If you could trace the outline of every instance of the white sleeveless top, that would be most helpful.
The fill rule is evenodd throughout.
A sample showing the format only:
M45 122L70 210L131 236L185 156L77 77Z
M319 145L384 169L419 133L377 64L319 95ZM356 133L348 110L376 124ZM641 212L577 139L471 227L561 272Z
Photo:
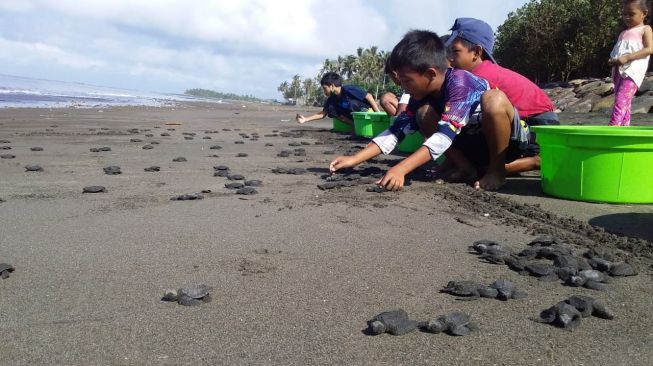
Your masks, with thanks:
M622 31L610 55L611 58L617 58L625 54L637 52L643 48L643 36L646 25L632 28ZM630 77L636 84L639 87L643 81L647 70L650 56L647 57L631 61L619 67L619 72L622 77Z

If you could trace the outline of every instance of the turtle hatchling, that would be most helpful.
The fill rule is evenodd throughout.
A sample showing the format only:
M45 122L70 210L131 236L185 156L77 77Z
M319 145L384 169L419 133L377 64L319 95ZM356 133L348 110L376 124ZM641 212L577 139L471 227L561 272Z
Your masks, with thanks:
M374 335L378 335L383 333L387 333L398 336L409 333L417 329L417 322L409 319L408 314L402 309L396 310L381 313L377 315L372 319L367 322L368 326L366 330L367 334Z
M115 175L122 174L121 169L119 166L110 166L103 168L104 173L108 175Z
M420 327L423 331L437 334L438 333L444 332L450 335L457 336L463 336L479 329L475 324L470 321L470 317L464 313L455 311L438 317L427 322L420 324Z
M161 300L163 301L176 302L181 305L188 306L196 306L201 304L210 302L211 300L210 292L212 288L203 284L182 288L175 290L166 290Z
M103 186L88 186L83 188L83 193L106 193L107 191L105 187Z
M5 263L0 263L0 278L5 279L9 277L11 273L15 271L15 267L12 266L12 265Z
M27 172L42 172L43 170L43 168L41 166L37 165L28 165L24 167Z

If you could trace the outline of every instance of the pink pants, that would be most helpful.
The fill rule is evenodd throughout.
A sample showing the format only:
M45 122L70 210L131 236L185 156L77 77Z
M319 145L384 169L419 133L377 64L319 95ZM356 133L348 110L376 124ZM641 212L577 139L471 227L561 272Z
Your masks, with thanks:
M627 77L623 77L616 71L613 76L614 82L615 98L615 102L610 123L611 126L629 126L631 118L631 106L633 98L638 88L634 81Z

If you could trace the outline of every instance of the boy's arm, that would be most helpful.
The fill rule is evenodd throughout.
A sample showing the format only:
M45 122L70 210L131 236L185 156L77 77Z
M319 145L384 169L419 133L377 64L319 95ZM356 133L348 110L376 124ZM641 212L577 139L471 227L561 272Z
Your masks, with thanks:
M381 154L381 150L377 144L371 141L365 148L361 150L353 156L340 156L333 160L330 164L329 170L332 173L340 169L351 167L355 166L359 164L375 157Z
M415 152L388 171L376 184L384 187L388 190L397 190L403 187L405 179L405 175L411 172L431 160L435 160L440 156L451 146L452 142L451 137L444 133L438 131L428 138L422 146Z
M621 56L617 59L617 64L620 66L628 62L646 57L653 54L653 31L650 26L646 25L644 29L643 42L643 48L639 51L628 54Z
M373 96L369 93L367 93L365 97L365 99L371 107L374 112L379 112L380 110Z
M302 115L298 114L296 116L296 121L301 124L315 120L321 119L325 118L327 113L323 109L323 111L317 113L313 115L306 117Z

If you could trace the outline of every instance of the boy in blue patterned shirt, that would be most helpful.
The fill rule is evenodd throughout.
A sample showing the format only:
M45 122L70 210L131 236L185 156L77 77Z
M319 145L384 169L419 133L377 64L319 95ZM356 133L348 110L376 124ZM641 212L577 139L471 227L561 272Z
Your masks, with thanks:
M426 139L423 145L415 152L390 169L377 183L389 190L401 189L404 184L405 175L422 165L445 154L455 138L463 128L476 129L483 134L488 144L488 169L484 176L474 183L475 187L490 190L499 189L505 182L505 160L509 145L520 146L528 139L528 130L524 131L519 122L515 126L515 109L500 90L489 90L488 82L464 70L448 68L445 47L437 34L427 31L411 31L395 46L390 56L390 64L397 73L403 89L414 99L420 102L420 106L413 106L413 111L399 115L393 125L378 136L362 150L353 156L339 156L330 163L330 172L354 166L381 154L389 154L408 133L419 130ZM447 158L457 166L469 163L462 154L446 153Z

